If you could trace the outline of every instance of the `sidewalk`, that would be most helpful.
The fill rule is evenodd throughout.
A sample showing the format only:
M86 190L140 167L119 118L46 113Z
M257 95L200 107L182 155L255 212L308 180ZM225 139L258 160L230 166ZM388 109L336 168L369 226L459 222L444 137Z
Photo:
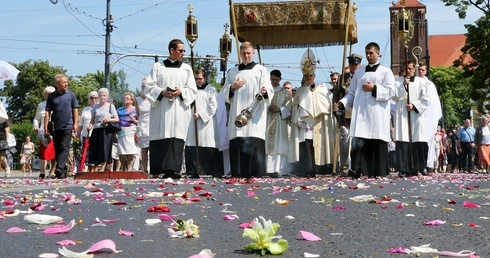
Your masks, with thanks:
M27 173L25 177L23 176L23 172L20 170L11 170L10 177L10 178L39 178L39 172L40 171L36 170L31 173L33 175L29 175L29 173ZM2 178L6 178L5 176L5 172L3 169L0 173L0 177Z

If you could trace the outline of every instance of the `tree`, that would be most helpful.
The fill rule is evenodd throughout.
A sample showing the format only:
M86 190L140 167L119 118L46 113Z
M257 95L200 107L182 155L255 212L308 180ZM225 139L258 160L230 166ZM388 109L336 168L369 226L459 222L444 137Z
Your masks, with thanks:
M17 77L15 86L12 81L5 81L3 89L0 89L0 96L4 97L7 108L7 112L12 122L16 123L27 122L32 123L38 104L45 100L43 92L45 87L50 85L54 87L54 78L56 74L66 74L69 81L69 88L75 93L81 109L88 103L88 93L97 89L104 85L104 73L99 71L95 73L88 73L85 75L69 76L64 68L59 66L50 66L49 61L35 60L28 60L22 63L12 65L21 71ZM127 82L125 82L126 74L122 71L111 72L112 95L115 101L115 107L122 106L122 97L123 93L129 91Z
M445 3L446 6L455 6L457 10L455 10L458 14L459 18L462 19L466 18L466 14L467 10L470 5L475 7L480 10L483 11L486 16L490 15L490 0L440 0Z
M431 80L437 87L441 102L443 106L444 124L445 128L452 128L453 126L462 124L462 117L465 111L472 106L474 102L471 98L468 90L469 86L469 78L466 78L463 70L455 67L430 67Z
M194 59L194 65L193 70L196 71L199 69L202 69L206 71L207 76L207 82L215 87L219 90L221 89L221 85L216 81L217 73L217 69L215 65L214 64L215 60L213 60L201 59L199 55L195 52ZM191 65L191 60L188 58L184 58L182 61ZM208 57L212 57L210 56L205 56Z
M467 30L467 36L464 47L460 50L464 53L459 59L454 62L454 66L462 67L464 71L464 76L470 78L470 85L473 87L469 87L470 95L472 99L477 100L478 108L479 112L488 113L490 109L490 104L488 100L490 99L490 81L489 83L490 74L490 15L482 17L475 22L475 24L466 24L465 27Z

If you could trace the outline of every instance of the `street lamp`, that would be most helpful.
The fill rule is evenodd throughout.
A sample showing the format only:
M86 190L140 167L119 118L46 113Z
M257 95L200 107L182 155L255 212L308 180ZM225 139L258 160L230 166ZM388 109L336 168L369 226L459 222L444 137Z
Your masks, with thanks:
M192 12L194 7L190 4L189 3L187 7L189 11L189 14L186 21L185 30L185 36L191 49L191 66L194 71L194 56L193 52L194 42L197 40L198 36L198 26L197 28L198 23L194 16Z
M232 41L228 33L229 26L228 22L224 25L225 31L223 35L221 39L220 37L220 50L221 56L220 56L222 59L220 63L220 71L223 71L223 77L225 77L225 73L227 69L227 60L230 53L231 53Z

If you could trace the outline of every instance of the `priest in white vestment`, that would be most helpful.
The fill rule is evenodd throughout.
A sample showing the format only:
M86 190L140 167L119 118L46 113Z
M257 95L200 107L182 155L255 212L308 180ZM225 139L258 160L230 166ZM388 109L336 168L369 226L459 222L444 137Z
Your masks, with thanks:
M182 62L185 51L183 41L177 39L171 40L168 47L169 53L169 58L164 61L163 64L159 63L154 64L147 78L146 85L145 94L151 105L149 138L150 142L150 173L155 177L170 177L175 179L180 178L180 173L183 162L184 145L192 114L190 108L191 103L196 99L197 91L193 71L191 66Z
M226 100L230 105L230 109L228 126L230 141L230 155L231 175L234 177L242 177L247 178L264 176L266 171L265 152L265 138L267 123L267 108L274 95L273 89L271 85L269 73L265 67L253 61L254 53L254 46L249 42L243 42L240 48L241 64L229 70L226 79L223 89ZM251 118L241 117L237 122L237 116L241 115L242 111L250 108Z
M288 154L289 144L288 128L289 128L288 120L290 119L291 111L291 95L289 91L285 89L280 85L281 73L279 70L274 70L270 72L271 78L271 83L274 89L274 95L269 106L267 116L266 146L267 163L267 167L266 171L268 176L273 177L281 176L289 172Z
M333 115L332 98L332 93L324 83L315 83L315 76L314 71L304 71L304 82L303 86L297 89L293 100L291 130L290 149L289 162L296 163L293 169L293 174L299 176L314 177L318 170L319 166L323 166L333 163L334 158L335 130L335 119Z
M427 80L420 77L415 76L415 66L413 61L409 61L407 65L407 77L398 77L395 84L396 90L393 100L396 101L396 111L394 127L396 148L397 170L402 176L416 176L419 172L422 173L426 167L428 150L427 137L428 131L426 118L423 115L430 103L431 98L427 93ZM436 132L431 130L432 138ZM408 119L408 112L410 112L410 122Z

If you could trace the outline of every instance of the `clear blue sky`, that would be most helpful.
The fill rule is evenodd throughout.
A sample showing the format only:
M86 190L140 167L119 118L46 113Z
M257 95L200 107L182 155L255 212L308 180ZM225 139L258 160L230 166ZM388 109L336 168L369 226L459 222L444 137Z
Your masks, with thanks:
M104 70L105 29L102 21L106 15L106 0L61 0L55 5L49 0L24 0L22 1L2 1L2 7L0 11L0 23L2 27L0 38L0 60L16 63L20 63L29 59L38 60L49 60L50 64L64 67L70 76L82 75ZM170 39L179 38L185 41L184 26L188 13L187 5L191 3L194 7L194 13L199 23L199 37L193 50L202 56L209 55L219 56L218 42L224 31L223 25L230 22L228 0L197 0L192 1L174 0L159 1L141 0L111 0L111 13L114 17L111 50L114 54L112 61L120 54L134 53L155 54L167 54L167 46ZM389 7L392 1L368 0L357 0L358 43L354 45L353 51L362 54L364 46L371 41L378 42L382 49L382 64L389 66ZM429 35L465 33L464 24L473 23L482 13L470 7L467 20L460 20L452 7L447 7L439 0L425 0L421 2L427 6L427 14ZM299 86L300 76L299 63L305 49L261 50L262 61L271 69L280 69L283 73L283 81L287 80L292 81L295 87ZM317 81L327 81L331 71L339 71L342 64L343 47L325 47L313 49L321 65L317 73ZM149 72L154 59L142 58L126 58L116 64L113 70L125 70L131 89L139 88L141 79ZM238 60L234 45L229 59L235 63ZM254 2L272 2L270 1L251 1L241 0L233 3ZM228 67L234 66L231 62Z

